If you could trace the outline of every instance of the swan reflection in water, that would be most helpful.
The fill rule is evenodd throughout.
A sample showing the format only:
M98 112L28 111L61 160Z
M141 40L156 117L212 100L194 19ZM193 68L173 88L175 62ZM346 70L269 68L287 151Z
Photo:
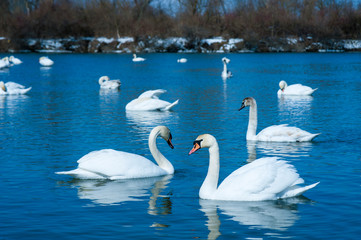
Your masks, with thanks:
M6 110L6 114L11 115L9 116L14 116L19 113L20 114L22 114L22 110L26 108L26 105L24 106L28 101L30 98L29 96L25 95L0 95L0 109L3 109L4 111L1 111L1 115Z
M128 121L128 124L132 126L134 128L141 131L143 133L148 134L154 126L160 125L164 125L175 124L178 122L178 117L177 113L169 111L126 111L126 117Z
M312 143L310 142L269 142L251 141L247 141L247 145L248 157L247 161L250 162L254 161L257 157L257 151L261 153L262 157L263 156L273 157L271 156L279 157L291 157L295 158L300 157L308 157L310 151L312 147Z
M247 226L251 229L259 230L264 229L280 231L282 232L294 225L299 218L298 213L298 204L303 203L311 202L310 200L302 196L301 197L271 201L238 202L236 201L220 201L199 199L200 207L200 211L202 211L208 219L206 225L210 231L207 239L216 239L221 235L220 228L221 223L220 216L225 215L231 220L237 222L241 225Z
M312 104L313 98L312 96L301 96L283 95L278 97L278 106L280 114L283 115L301 117L309 116L311 113Z
M105 180L86 180L74 179L68 182L62 183L78 189L78 195L79 199L86 199L91 200L94 205L119 205L122 203L132 201L143 201L144 197L149 197L148 205L148 214L155 215L162 215L171 213L172 204L168 195L162 195L160 194L167 186L173 176L171 175L165 175L167 176L147 178L131 179L113 181ZM161 203L157 204L158 199ZM86 206L92 206L91 204Z

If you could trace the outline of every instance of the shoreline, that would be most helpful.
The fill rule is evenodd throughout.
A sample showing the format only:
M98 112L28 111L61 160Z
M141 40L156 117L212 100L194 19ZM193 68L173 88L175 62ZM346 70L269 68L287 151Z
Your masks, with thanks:
M299 37L277 38L250 42L240 38L230 38L216 37L204 39L188 39L180 37L159 38L155 37L148 37L136 39L132 37L109 38L101 37L97 38L93 37L55 39L24 39L12 40L4 37L0 37L0 52L5 53L29 53L33 52L42 53L137 53L255 53L278 52L283 53L321 52L361 52L361 40L349 40L351 39L340 40L314 41L311 36L304 39Z

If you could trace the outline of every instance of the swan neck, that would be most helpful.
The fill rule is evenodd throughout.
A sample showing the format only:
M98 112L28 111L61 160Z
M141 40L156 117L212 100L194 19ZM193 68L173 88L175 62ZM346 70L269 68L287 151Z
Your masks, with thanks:
M249 115L249 120L247 132L246 139L249 140L255 140L257 127L257 105L255 101L252 101L250 106Z
M216 141L209 149L209 166L208 170L207 175L200 189L199 194L200 198L205 199L211 199L213 194L216 192L218 183L219 175L220 162L219 155L219 149L218 144Z
M227 72L227 65L224 61L223 65L224 63L223 72Z
M156 140L160 133L160 131L158 128L154 128L156 129L153 129L149 136L149 139L148 143L150 151L155 161L156 161L160 168L164 169L168 174L172 174L174 173L174 169L173 165L169 162L159 150L157 147L156 142Z

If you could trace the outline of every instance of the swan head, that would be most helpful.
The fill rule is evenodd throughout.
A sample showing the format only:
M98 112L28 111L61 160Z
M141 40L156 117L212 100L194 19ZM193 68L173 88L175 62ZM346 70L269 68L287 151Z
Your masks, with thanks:
M201 134L203 135L199 135L193 143L193 147L189 153L189 155L190 155L198 150L202 148L208 148L212 146L216 141L215 137L209 134Z
M159 136L160 136L168 143L169 147L173 149L174 147L172 143L172 135L168 127L164 126L159 126L154 129L154 130L159 132Z
M8 91L6 89L6 87L3 81L0 81L0 87L4 92Z
M279 83L279 86L282 91L285 91L283 90L287 87L287 83L283 80L282 79Z
M107 76L103 76L99 78L99 83L100 85L106 81L109 81L109 77Z
M251 97L245 97L247 98L243 99L241 107L238 109L241 110L247 106L250 106L255 104L255 99Z
M223 63L228 64L230 61L231 60L225 57L223 57L222 60Z

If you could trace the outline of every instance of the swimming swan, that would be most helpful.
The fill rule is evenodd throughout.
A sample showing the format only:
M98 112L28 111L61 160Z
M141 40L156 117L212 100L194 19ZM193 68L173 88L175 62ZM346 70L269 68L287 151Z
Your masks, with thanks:
M189 155L201 148L209 148L209 166L207 175L199 191L199 197L202 199L239 201L256 201L273 200L298 196L302 194L306 191L316 186L319 182L306 186L299 186L299 184L303 184L304 180L300 177L293 165L290 164L283 160L279 160L275 157L260 158L239 168L226 177L221 184L217 187L218 183L220 165L219 150L218 144L215 138L209 134L204 134L197 137L193 144L194 145Z
M148 142L150 151L158 166L143 156L131 153L109 149L105 149L97 151L93 151L87 154L78 160L78 168L70 171L56 172L56 174L64 174L72 176L76 178L85 179L108 179L112 180L151 177L166 175L174 173L173 165L161 154L156 145L156 138L159 136L165 140L172 149L174 148L171 141L173 139L169 129L164 126L156 126L150 133Z
M286 95L313 95L311 94L319 88L314 89L310 88L310 87L299 84L295 84L288 86L286 82L283 80L279 82L279 86L280 88L277 93L279 95L277 96Z
M247 106L250 106L249 116L249 120L246 138L248 140L262 141L275 142L305 142L310 141L320 134L312 134L299 128L295 127L290 127L286 124L278 125L273 125L264 129L256 135L257 125L257 106L256 101L253 97L248 97L243 100L242 105L239 110L243 109Z
M45 67L51 66L55 63L50 59L47 57L44 56L39 58L39 63L43 66L47 66Z
M177 62L180 63L186 63L187 61L187 59L185 58L184 58L177 59Z
M0 69L5 68L11 67L11 64L9 60L9 57L5 57L1 59L0 60Z
M103 89L116 89L120 87L121 85L121 84L120 80L110 80L108 76L103 76L101 77L100 77L98 81L100 85L100 88Z
M141 57L137 57L136 54L133 54L133 58L132 61L135 62L141 62L146 60L146 59Z
M18 95L25 94L30 91L32 87L26 88L22 85L14 82L8 82L4 84L4 82L2 81L0 81L0 95Z
M13 56L10 56L9 61L16 65L20 64L23 62L21 60Z
M137 98L133 100L126 105L126 110L145 111L167 111L171 110L171 108L178 104L179 100L174 101L176 102L170 103L166 101L158 99L158 96L166 92L167 91L162 89L158 89L156 90L150 90L143 93Z
M227 69L227 65L230 61L231 60L225 57L222 58L223 66L223 70L221 75L224 79L232 77L232 73L228 70Z

